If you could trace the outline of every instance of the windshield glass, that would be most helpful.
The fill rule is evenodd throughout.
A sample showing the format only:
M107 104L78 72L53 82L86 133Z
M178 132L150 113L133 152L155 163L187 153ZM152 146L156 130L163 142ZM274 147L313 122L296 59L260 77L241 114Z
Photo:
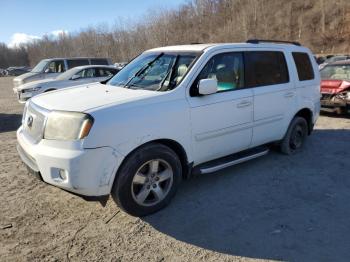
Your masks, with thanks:
M320 71L322 80L327 80L331 79L340 80L349 80L350 78L350 65L331 65L327 66Z
M174 89L181 81L198 55L198 53L187 53L150 53L142 54L127 65L107 83L107 85L120 86L126 88L159 91L166 91Z
M43 72L43 71L46 66L48 62L48 60L41 60L32 70L32 72L39 73Z
M72 68L61 74L55 79L60 80L70 80L72 76L76 74L77 73L83 69L77 68Z

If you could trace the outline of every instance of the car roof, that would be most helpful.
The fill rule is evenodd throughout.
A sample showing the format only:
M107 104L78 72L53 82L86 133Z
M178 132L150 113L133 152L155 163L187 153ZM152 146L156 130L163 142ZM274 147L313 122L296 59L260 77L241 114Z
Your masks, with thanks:
M250 43L209 43L207 44L198 44L180 45L160 47L151 49L146 51L147 52L179 52L183 51L194 52L206 52L206 51L224 48L271 48L291 50L302 50L307 51L307 48L291 44L273 43L256 43L258 44Z
M83 66L79 66L71 68L72 69L80 70L82 69L95 68L99 67L97 68L104 68L115 69L117 68L113 65L85 65Z
M327 65L350 65L350 59L346 59L348 60L335 61L337 62L330 63Z
M55 58L51 58L43 59L44 60L71 60L86 59L102 59L106 60L109 58L99 57L65 57L67 58L61 57L53 57Z

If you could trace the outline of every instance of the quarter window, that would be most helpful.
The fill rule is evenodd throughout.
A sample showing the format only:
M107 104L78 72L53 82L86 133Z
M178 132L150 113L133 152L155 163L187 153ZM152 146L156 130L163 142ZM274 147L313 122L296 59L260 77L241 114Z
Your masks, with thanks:
M243 54L238 52L232 53L224 53L216 55L210 59L200 73L191 89L191 96L195 96L198 95L198 84L201 79L216 79L218 83L218 92L230 91L238 89L243 88L244 84L244 71Z
M292 54L297 69L299 81L305 81L314 79L314 73L312 65L308 54L306 53L297 52L293 52Z
M269 51L253 51L249 52L245 52L245 63L246 87L255 87L272 85L281 84L289 82L289 78L288 69L285 58L283 52Z

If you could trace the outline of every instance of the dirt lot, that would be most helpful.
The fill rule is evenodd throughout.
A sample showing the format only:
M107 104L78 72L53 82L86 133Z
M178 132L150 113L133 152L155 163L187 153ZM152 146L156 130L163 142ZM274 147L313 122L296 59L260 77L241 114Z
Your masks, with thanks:
M219 261L244 261L262 259L297 261L349 261L350 254L350 119L329 115L320 117L314 133L309 139L303 152L291 157L272 152L266 156L214 174L193 178L183 183L177 195L169 207L158 213L142 219L132 217L120 211L111 199L104 208L98 203L85 201L59 189L42 183L27 173L15 150L16 141L15 132L21 119L22 106L17 103L11 89L11 78L0 78L0 261L7 261L130 261L194 261L198 260Z

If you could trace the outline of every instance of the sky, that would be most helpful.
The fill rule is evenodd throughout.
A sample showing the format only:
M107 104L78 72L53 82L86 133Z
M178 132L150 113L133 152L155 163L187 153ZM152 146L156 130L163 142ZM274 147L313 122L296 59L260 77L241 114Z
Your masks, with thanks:
M0 0L0 42L3 42L10 46L29 41L32 39L39 39L46 34L54 37L63 32L73 33L81 29L91 26L101 25L105 24L110 26L119 21L124 21L128 23L138 22L142 22L142 18L147 14L152 13L152 10L158 10L162 8L170 9L175 8L188 0L88 0L61 0L57 1L37 0L32 1L26 0Z

